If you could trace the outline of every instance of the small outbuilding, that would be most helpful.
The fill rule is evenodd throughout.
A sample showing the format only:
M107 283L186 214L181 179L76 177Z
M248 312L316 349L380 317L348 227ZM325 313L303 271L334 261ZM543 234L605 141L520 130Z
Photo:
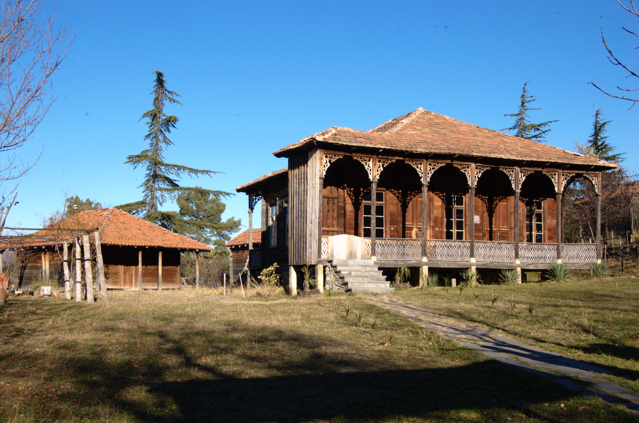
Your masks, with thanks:
M131 290L173 288L180 287L180 253L184 251L204 252L213 250L207 245L171 231L115 208L82 212L26 237L13 237L3 239L0 249L14 251L17 269L12 274L11 283L18 288L27 288L37 279L62 280L62 245L65 240L73 247L74 241L61 236L57 237L55 229L62 231L94 228L99 231L107 288ZM73 248L79 248L77 242ZM74 254L70 254L72 263Z

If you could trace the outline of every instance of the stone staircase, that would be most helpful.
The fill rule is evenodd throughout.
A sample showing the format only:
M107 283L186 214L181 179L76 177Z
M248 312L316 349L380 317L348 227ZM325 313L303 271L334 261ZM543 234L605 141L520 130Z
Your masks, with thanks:
M394 288L389 288L389 283L372 260L333 260L332 263L336 274L342 284L346 285L346 292L369 293L378 293L382 294L394 291Z

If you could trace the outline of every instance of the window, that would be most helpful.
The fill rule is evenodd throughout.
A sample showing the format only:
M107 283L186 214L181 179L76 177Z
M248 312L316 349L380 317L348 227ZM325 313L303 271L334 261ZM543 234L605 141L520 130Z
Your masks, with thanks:
M543 212L542 201L538 200L539 201L531 201L527 202L526 211L526 242L535 243L543 243Z
M270 244L269 242L270 247L277 247L277 220L278 208L277 204L275 204L270 206L269 211L269 222Z
M447 195L446 200L446 239L463 240L465 239L465 219L464 196L458 195Z
M367 190L364 194L363 203L363 237L371 237L372 210L371 199L371 192ZM384 228L384 192L376 191L376 238L383 238L385 233Z

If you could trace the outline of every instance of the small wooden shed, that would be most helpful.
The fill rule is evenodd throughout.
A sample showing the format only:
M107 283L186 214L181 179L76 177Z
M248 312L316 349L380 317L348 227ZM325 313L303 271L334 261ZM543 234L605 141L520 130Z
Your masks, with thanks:
M180 284L180 252L185 251L212 251L211 247L115 208L110 208L83 212L58 222L54 227L67 229L78 228L99 228L107 289L142 289L177 288ZM42 278L53 280L60 279L61 272L62 242L53 240L50 232L37 232L22 240L6 241L0 248L14 251L20 267L10 282L17 287L26 288L35 280ZM42 240L37 239L38 235L42 235Z
M250 253L254 256L253 260L253 268L256 267L255 263L260 262L261 264L261 260L256 260L255 255L261 255L261 229L252 229L252 237L249 237L249 231L247 230L243 232L225 244L225 245L229 250L229 264L230 280L235 281L243 270ZM248 270L252 270L250 266Z

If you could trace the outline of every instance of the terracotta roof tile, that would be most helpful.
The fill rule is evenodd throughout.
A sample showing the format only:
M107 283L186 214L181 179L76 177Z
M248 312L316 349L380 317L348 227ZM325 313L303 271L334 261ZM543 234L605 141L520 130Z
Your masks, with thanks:
M230 247L235 246L248 245L248 235L250 231L246 230L225 244L225 246ZM252 229L253 237L253 244L261 244L261 229Z
M85 229L100 228L100 239L102 244L107 245L157 247L172 248L183 250L211 251L212 247L171 231L115 208L82 212L59 222L54 226L61 229ZM20 246L36 246L53 245L54 241L46 240L39 241L26 239ZM29 235L34 238L39 235L50 238L52 231L39 231Z
M534 162L546 162L590 166L595 166L602 170L616 168L616 164L533 141L520 138L497 131L484 128L419 108L405 115L388 121L371 130L365 131L342 127L333 127L307 137L273 153L276 157L288 157L293 150L304 148L313 143L321 143L346 146L372 147L391 151L448 156L460 155L470 157L500 159Z
M260 177L252 181L237 188L236 189L237 192L242 192L248 188L255 185L266 181L272 178L275 178L288 172L288 168L284 168L267 174Z

